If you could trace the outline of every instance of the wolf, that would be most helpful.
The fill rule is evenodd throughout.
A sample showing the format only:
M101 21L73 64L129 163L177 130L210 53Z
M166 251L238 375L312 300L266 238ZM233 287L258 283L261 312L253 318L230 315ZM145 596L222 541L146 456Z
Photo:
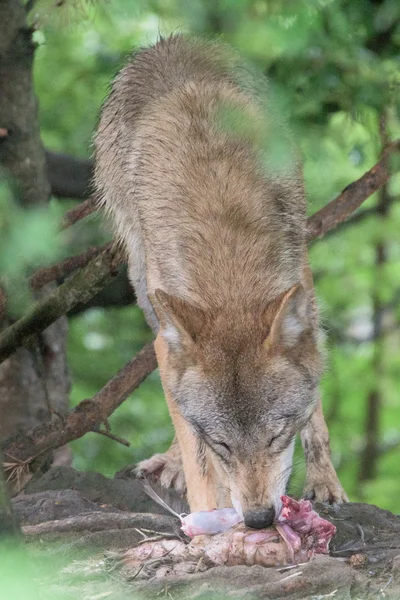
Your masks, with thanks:
M341 502L347 499L331 462L328 435L318 390L323 364L318 313L306 247L306 206L301 167L284 122L278 117L268 90L257 73L224 44L176 34L138 52L113 80L109 95L102 108L95 140L95 196L111 217L117 236L127 252L130 279L147 321L156 336L155 347L162 383L176 435L170 451L142 462L141 471L160 474L162 483L186 489L191 511L233 505L249 527L262 528L270 525L279 511L292 466L295 436L300 432L307 468L305 495L320 501Z

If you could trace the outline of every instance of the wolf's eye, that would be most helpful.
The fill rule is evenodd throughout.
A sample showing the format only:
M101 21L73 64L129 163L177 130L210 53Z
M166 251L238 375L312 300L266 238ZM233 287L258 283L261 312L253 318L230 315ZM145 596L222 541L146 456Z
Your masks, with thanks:
M280 432L280 433L271 438L271 439L268 444L269 449L270 448L274 442L280 438L282 434L282 432Z
M214 451L222 457L226 457L229 454L231 454L231 450L229 446L224 442L213 442Z

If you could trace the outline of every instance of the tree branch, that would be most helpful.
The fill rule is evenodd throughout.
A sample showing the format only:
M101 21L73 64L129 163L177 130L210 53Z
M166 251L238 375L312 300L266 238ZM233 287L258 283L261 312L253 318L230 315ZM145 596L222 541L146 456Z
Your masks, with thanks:
M99 255L111 248L113 242L110 242L102 246L96 247L92 247L83 253L79 255L67 258L58 263L49 267L42 268L30 277L30 285L32 289L38 289L53 281L63 279L76 270L84 267L92 260Z
M153 343L147 345L130 361L91 399L84 400L65 417L51 423L46 423L6 441L1 446L6 461L30 463L39 455L62 446L73 440L78 439L88 432L98 430L101 424L106 423L109 417L116 409L144 380L157 366Z
M69 211L64 214L63 219L61 225L61 230L66 229L93 212L97 209L96 202L94 197L91 197L86 200L80 203L75 207Z
M360 178L345 188L339 196L309 218L307 223L308 237L309 242L318 237L322 237L326 232L333 229L340 223L346 220L350 214L354 212L367 198L383 186L388 180L391 174L387 166L387 160L390 153L400 149L400 140L396 140L387 146L379 162L375 165Z
M114 248L108 248L101 254L89 262L86 266L58 288L49 296L36 304L30 312L0 334L0 363L20 346L31 342L32 337L45 329L58 318L65 314L80 302L84 303L91 299L116 273L116 267L120 259L115 254Z

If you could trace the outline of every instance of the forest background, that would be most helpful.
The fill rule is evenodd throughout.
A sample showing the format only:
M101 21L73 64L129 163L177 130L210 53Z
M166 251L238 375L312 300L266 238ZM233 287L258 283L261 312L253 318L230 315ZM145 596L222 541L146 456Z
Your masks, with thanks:
M78 158L87 167L99 110L110 81L136 47L153 43L159 36L181 31L221 38L232 45L267 77L274 104L287 119L301 153L310 215L326 204L377 162L386 143L400 136L400 3L396 0L305 0L301 1L257 0L114 0L99 2L38 0L31 9L29 19L35 30L34 84L39 103L40 133L46 149ZM400 513L400 201L400 177L397 173L381 191L373 195L349 221L313 244L310 253L326 337L327 357L322 389L325 412L330 431L333 460L340 478L352 501L365 501ZM101 214L94 214L60 236L55 235L59 216L77 203L74 199L52 197L49 208L20 208L13 188L4 177L0 184L0 270L14 282L8 288L12 316L22 315L33 301L24 282L26 273L111 239ZM152 337L139 308L132 303L132 295L112 284L88 306L81 306L69 316L68 359L72 382L71 407L96 393ZM129 449L93 432L72 443L73 466L111 476L126 465L166 450L174 434L156 371L109 419L113 432L131 442ZM291 487L293 494L301 494L305 463L298 447Z

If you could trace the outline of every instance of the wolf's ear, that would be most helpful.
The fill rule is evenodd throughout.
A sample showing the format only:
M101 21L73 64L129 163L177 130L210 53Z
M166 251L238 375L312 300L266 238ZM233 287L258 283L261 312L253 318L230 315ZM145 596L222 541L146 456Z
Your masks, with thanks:
M195 342L205 322L205 314L203 310L194 306L182 299L168 294L160 289L156 289L154 293L150 298L154 309L161 325L161 332L163 336L172 348L178 349L184 346L187 348Z
M311 306L304 287L300 284L296 284L281 296L271 303L266 312L268 312L271 325L265 343L268 349L274 346L281 345L287 349L295 345L304 331L310 328L311 324Z

